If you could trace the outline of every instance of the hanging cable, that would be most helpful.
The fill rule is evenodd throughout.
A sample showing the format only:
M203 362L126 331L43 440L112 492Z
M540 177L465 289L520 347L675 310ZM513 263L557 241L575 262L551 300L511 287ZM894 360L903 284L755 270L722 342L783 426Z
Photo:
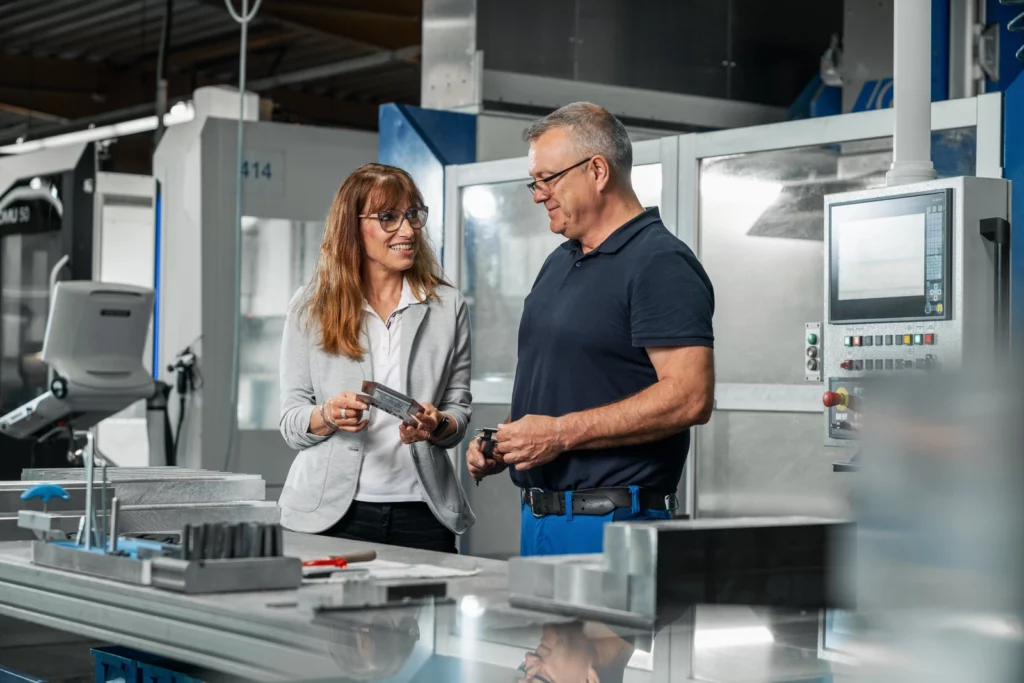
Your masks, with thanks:
M242 198L243 180L242 175L245 103L246 68L248 24L256 15L263 0L256 0L251 12L248 8L248 0L241 0L242 14L236 13L230 0L223 0L233 20L241 26L239 69L239 116L237 129L236 190L235 238L234 242L235 264L235 283L232 306L233 316L232 365L231 374L231 412L226 422L228 426L228 438L223 470L229 471L235 433L237 429L239 371L240 304L241 290L241 270Z

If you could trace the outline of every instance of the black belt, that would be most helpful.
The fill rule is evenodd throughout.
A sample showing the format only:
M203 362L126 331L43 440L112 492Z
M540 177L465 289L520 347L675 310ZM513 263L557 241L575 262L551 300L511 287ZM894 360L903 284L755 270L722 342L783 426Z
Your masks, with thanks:
M572 514L577 515L605 515L613 512L617 509L632 509L632 495L628 487L576 490L572 494ZM538 517L549 515L565 515L565 492L547 492L535 489L522 489L522 500L531 510L534 515ZM675 494L665 495L641 489L638 494L640 508L648 510L674 510L678 508L678 499Z

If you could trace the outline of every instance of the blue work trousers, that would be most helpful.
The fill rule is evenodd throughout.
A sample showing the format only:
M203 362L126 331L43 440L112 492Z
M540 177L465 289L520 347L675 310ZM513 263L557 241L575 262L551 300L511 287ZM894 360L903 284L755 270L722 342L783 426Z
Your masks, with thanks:
M671 511L639 509L635 492L633 509L621 508L605 515L572 515L572 491L566 491L566 515L547 515L536 518L524 501L521 506L521 531L520 554L524 556L599 553L603 551L603 540L604 526L610 522L656 520L671 519Z

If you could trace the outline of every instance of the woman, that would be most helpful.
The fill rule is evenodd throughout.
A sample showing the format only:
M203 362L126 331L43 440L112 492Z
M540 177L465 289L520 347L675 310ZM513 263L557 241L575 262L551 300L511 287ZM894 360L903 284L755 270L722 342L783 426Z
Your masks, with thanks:
M295 294L289 307L282 344L280 429L288 445L300 451L292 464L280 498L282 524L290 530L454 553L455 535L463 533L475 520L446 450L462 442L471 415L469 318L467 307L459 292L446 283L423 230L428 215L421 194L406 171L379 164L368 164L356 170L342 183L330 208L316 272L308 286ZM356 395L368 379L412 397L423 406L416 426L403 426L400 420L359 401Z

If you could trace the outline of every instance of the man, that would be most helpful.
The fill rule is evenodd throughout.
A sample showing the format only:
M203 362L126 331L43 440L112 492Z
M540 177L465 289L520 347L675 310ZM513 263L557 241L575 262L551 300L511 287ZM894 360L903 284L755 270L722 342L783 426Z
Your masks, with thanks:
M494 458L486 459L475 441L467 452L468 471L478 479L512 466L511 479L522 490L521 555L601 552L604 524L613 521L669 518L677 503L675 495L689 445L689 426L708 422L713 404L713 292L711 283L692 251L665 228L656 209L643 209L631 187L632 147L623 125L605 110L589 103L571 103L533 124L526 133L534 201L547 209L551 230L567 239L544 263L525 302L519 333L519 351L510 423L498 426Z

